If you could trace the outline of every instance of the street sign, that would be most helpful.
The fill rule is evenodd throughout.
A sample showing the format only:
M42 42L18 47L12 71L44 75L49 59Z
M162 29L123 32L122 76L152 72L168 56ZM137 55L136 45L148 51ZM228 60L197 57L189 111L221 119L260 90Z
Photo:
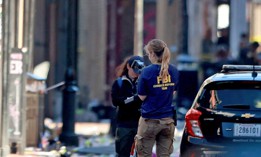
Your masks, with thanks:
M9 69L10 68L9 70L10 74L22 74L23 72L23 63L22 61L23 57L22 53L11 53L10 56L10 65Z

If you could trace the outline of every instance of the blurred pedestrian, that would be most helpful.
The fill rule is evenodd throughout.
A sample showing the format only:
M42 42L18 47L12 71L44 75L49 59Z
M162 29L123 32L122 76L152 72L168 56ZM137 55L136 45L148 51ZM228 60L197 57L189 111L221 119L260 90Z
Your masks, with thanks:
M247 54L249 50L249 38L248 34L244 33L242 33L240 37L239 48L239 55L238 60L239 64L245 64L245 60L247 59Z
M206 31L202 41L201 49L202 47L201 60L204 62L210 62L212 60L214 52L214 42L212 40L212 32L211 28L208 28Z
M239 49L243 49L248 47L249 43L249 35L246 33L241 33L240 37L239 48Z
M258 62L258 54L257 49L258 51L259 43L255 41L251 43L250 43L248 52L247 52L245 60L244 59L243 64L250 65L256 65L260 64Z
M220 35L217 40L217 46L222 46L226 48L227 49L229 49L230 45L229 47L229 28L222 28L220 31Z
M136 150L139 157L151 157L154 144L156 141L156 153L158 157L168 157L173 151L174 132L175 128L174 123L174 109L172 103L173 99L173 95L177 89L177 85L179 78L179 74L177 69L174 65L170 64L170 52L165 42L159 39L153 39L145 46L145 50L148 57L152 64L144 68L139 78L138 85L138 94L143 102L141 108L141 117L139 121L139 125L137 135L135 136L135 140Z
M113 105L117 107L116 128L116 141L115 139L116 155L118 157L129 157L130 155L132 145L134 142L134 138L137 132L138 125L138 121L140 117L140 107L142 102L139 98L137 94L137 79L142 70L144 66L143 58L139 56L133 56L126 58L122 64L116 68L118 79L115 80L112 86L111 94L112 100Z

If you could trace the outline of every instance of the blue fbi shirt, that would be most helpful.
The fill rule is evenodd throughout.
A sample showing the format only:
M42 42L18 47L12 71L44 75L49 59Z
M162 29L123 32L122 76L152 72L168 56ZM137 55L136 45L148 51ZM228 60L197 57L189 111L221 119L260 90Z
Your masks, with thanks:
M141 95L147 96L143 103L141 107L141 114L143 118L158 119L162 118L171 117L173 116L173 110L172 106L173 96L173 92L177 90L177 87L179 75L178 71L176 67L170 64L169 67L169 73L168 78L164 80L159 76L160 72L161 65L157 64L151 64L143 69L138 81L138 94Z

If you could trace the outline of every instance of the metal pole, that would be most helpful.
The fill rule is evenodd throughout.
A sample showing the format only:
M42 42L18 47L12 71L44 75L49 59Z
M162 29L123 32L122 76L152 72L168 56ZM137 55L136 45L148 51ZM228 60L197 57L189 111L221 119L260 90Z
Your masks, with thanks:
M135 0L135 14L134 21L135 19L134 24L134 55L137 55L142 56L143 44L143 0Z
M66 42L67 48L66 47L67 61L67 66L65 76L65 87L63 91L63 95L62 114L63 123L62 132L59 139L63 143L68 146L77 146L78 144L78 138L76 134L74 133L75 127L75 102L76 93L78 89L76 81L76 75L75 73L76 69L76 65L77 35L77 11L78 1L76 0L64 0L66 1L62 1L64 8L65 14L66 12L67 17L65 17L66 22L64 23L65 25L66 30L65 34L66 38Z
M65 79L65 87L63 91L63 110L62 108L63 123L62 132L59 139L60 139L61 142L68 146L77 146L78 144L78 138L76 134L74 133L75 123L75 99L76 93L78 90L78 88L76 84L75 77L74 69L70 67L66 70Z

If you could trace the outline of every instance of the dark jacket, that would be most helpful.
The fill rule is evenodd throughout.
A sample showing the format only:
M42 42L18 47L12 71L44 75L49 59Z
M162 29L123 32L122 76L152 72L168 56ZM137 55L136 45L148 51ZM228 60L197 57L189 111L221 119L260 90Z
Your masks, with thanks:
M131 80L131 79L125 76L122 77L115 80L112 86L111 94L112 102L115 107L117 107L117 119L116 117L117 122L117 126L122 127L133 128L138 127L138 122L140 115L140 110L141 102L139 98L138 100L136 85L136 80L132 81ZM133 95L134 97L133 101L129 102L127 104L123 101L130 97L132 97Z

